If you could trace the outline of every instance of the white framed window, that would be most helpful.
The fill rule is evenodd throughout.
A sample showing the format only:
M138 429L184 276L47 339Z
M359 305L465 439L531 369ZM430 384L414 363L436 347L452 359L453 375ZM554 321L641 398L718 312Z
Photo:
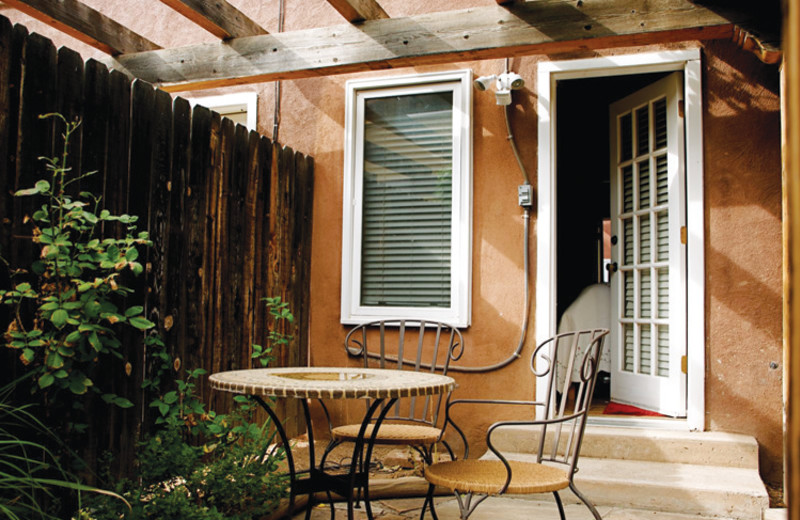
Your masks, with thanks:
M192 106L199 104L208 108L232 120L236 123L241 124L249 130L256 130L257 122L257 93L253 92L241 92L236 93L195 98L189 98L188 100Z
M347 82L344 164L342 283L341 321L348 325L376 319L396 318L444 321L460 327L469 326L471 306L471 231L472 175L471 70L352 81Z

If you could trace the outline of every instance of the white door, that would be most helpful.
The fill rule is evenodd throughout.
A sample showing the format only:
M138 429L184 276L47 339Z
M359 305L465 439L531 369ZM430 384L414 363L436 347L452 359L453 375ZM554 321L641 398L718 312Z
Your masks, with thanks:
M682 99L682 73L676 72L615 103L610 106L611 168L612 265L616 268L611 277L612 308L611 355L611 399L674 417L686 417L686 382L681 360L686 354L686 251L681 236L685 221L684 172L684 134L680 103Z

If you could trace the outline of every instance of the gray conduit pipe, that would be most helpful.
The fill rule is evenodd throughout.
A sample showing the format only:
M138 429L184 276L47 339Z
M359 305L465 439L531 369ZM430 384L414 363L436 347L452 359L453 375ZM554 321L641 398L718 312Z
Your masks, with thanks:
M524 283L524 305L522 325L519 341L516 349L507 359L491 365L479 366L466 366L450 365L449 372L480 373L494 371L505 367L521 357L521 353L524 347L529 323L530 299L530 260L529 255L530 219L530 209L525 206L523 215L524 225L523 255ZM514 137L511 130L509 112L509 106L505 106L504 114L508 134L507 138L524 178L524 184L530 184L529 177L519 154ZM367 354L368 356L378 359L378 355ZM429 364L420 365L427 369L431 368ZM437 366L437 370L444 367Z
M523 317L519 341L516 350L505 360L492 365L473 367L464 367L453 365L449 367L449 371L464 372L487 372L497 370L507 366L520 357L525 343L529 322L530 300L530 268L529 247L530 225L530 209L525 206L523 215L524 225L523 255L524 283L524 304ZM504 108L505 121L508 134L507 138L523 176L525 184L531 184L525 167L522 161L511 129L509 112L511 107L507 104Z

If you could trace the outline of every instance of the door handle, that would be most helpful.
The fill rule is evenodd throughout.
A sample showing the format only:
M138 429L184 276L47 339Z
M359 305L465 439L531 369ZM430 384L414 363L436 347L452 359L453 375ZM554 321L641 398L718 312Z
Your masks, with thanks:
M606 267L610 274L612 274L618 271L618 266L617 262L612 262L606 265Z

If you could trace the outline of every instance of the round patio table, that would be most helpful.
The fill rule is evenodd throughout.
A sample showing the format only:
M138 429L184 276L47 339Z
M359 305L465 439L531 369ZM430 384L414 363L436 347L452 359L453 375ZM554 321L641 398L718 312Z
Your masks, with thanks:
M455 388L455 381L450 377L431 373L369 368L316 367L283 367L229 371L212 374L208 379L213 389L252 396L265 410L273 421L285 449L290 476L290 512L293 508L295 496L305 494L310 496L305 518L310 518L312 495L319 491L333 491L347 499L349 520L353 520L356 491L362 488L368 517L373 518L369 500L368 471L375 439L383 418L398 398L423 396L448 392ZM307 399L370 399L370 403L363 419L357 440L354 444L352 462L347 475L333 475L325 472L323 466L315 467L314 439ZM301 479L296 471L288 437L272 407L263 397L288 398L299 399L303 408L308 432L310 469L307 477ZM368 424L374 422L370 437L366 435Z

